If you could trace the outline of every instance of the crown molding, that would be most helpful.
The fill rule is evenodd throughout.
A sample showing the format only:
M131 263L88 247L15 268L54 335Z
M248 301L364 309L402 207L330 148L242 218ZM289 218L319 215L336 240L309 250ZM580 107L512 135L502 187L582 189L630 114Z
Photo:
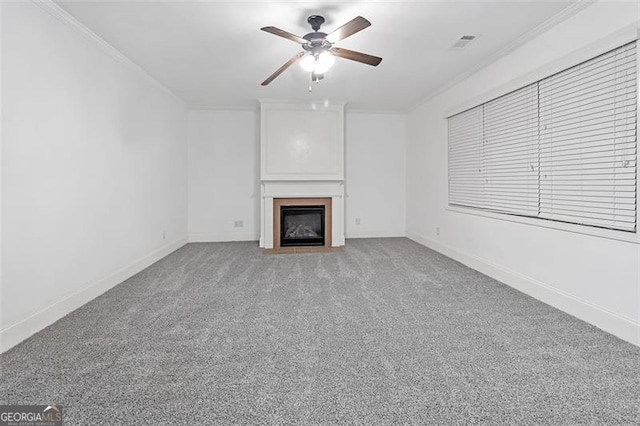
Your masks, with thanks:
M333 100L325 99L289 99L267 98L258 98L257 100L260 105L267 104L280 104L303 105L317 105L326 107L335 106L340 106L345 107L349 103L345 100L341 99L331 99Z
M441 94L493 63L517 49L533 39L593 4L599 0L578 0L532 29L513 40L503 48L490 55L463 73L454 78L447 83L413 103L406 109L407 113L411 112Z
M237 105L233 106L207 105L187 105L187 109L190 111L218 111L223 112L227 111L238 112L255 112L260 110L260 105L252 106L245 106ZM345 106L345 113L350 114L368 114L391 115L407 115L403 110L392 110L370 109L351 109ZM299 104L302 102L282 100L272 102L287 104Z
M344 113L351 114L360 114L383 115L402 115L402 116L406 115L406 112L402 110L384 109L364 109L358 108L354 109L346 108Z
M188 104L186 108L190 111L225 111L248 112L255 112L259 111L259 105L251 106L231 106L209 105L192 105Z
M90 29L58 5L52 0L32 0L32 3L76 32L92 42L104 52L118 62L139 75L165 93L169 95L186 107L186 102L172 91L153 77Z

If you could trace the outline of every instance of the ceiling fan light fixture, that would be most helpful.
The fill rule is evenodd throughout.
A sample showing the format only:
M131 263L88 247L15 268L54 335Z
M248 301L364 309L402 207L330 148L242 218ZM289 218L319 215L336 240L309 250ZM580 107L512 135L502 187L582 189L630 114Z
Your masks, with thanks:
M335 61L335 57L330 53L326 51L318 55L314 72L317 74L323 74L327 71L334 65Z
M335 62L335 57L330 53L325 51L317 55L310 53L304 56L300 61L300 65L305 71L310 72L316 74L323 74L331 68Z
M315 68L316 63L316 59L314 55L310 53L306 55L300 60L300 65L302 69L308 72L313 72Z

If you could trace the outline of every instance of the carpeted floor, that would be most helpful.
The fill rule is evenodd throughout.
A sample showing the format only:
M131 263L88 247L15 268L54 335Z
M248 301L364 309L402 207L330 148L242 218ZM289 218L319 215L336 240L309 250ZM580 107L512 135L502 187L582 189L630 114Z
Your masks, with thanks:
M2 374L0 404L63 404L67 424L330 424L334 423L367 424L409 423L430 424L640 424L640 349L533 299L405 238L349 240L343 253L287 255L263 255L256 243L189 244L1 356Z

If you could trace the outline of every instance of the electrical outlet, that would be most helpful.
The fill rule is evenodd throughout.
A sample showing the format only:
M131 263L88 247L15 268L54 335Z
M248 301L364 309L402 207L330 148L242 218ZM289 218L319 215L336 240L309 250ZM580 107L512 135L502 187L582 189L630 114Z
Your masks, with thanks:
M239 228L243 227L243 220L238 220L234 221L234 227Z
M355 220L355 224L358 225L360 225L361 221L361 220L360 218L356 218Z
M440 233L440 227L436 227L436 235L438 235L439 237Z

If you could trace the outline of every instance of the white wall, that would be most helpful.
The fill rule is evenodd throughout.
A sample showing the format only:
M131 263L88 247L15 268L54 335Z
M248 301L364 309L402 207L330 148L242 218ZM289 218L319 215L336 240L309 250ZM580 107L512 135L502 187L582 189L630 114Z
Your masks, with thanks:
M3 125L3 97L2 84L3 80L2 75L2 53L3 35L2 12L3 8L0 2L0 166L1 168L2 163L3 141L4 136ZM3 186L2 171L0 168L0 299L2 298L2 290L3 286L2 281L3 274L2 259L2 222L1 218L2 206L2 184ZM1 299L0 301L0 331L2 328L2 312L3 312ZM2 338L0 333L0 352L2 352Z
M259 203L260 199L259 178L259 137L258 112L254 110L194 110L189 112L189 240L193 242L259 240ZM234 226L236 221L243 221L243 227Z
M186 242L187 224L187 179L186 110L184 105L113 51L103 45L80 27L76 27L55 6L26 3L2 3L3 106L2 187L2 252L1 323L2 349L8 348L100 294Z
M407 177L407 235L502 281L627 340L640 344L639 249L636 243L607 238L447 210L447 152L446 117L448 113L468 107L535 80L611 48L634 33L638 23L638 4L633 2L621 3L605 2L592 5L432 99L410 113L408 118Z
M189 241L212 241L257 240L259 236L259 190L259 125L257 111L219 110L191 110L189 116ZM405 229L405 163L406 123L404 114L347 113L345 118L346 136L345 140L346 150L346 237L403 236ZM243 228L234 228L234 221L243 220ZM355 217L361 218L361 225L355 226Z
M347 238L368 237L389 237L405 235L406 203L405 191L406 183L406 114L390 114L349 112L346 116L346 177L345 181L346 197L345 209L346 213L345 233ZM360 225L356 224L356 218L360 218Z

